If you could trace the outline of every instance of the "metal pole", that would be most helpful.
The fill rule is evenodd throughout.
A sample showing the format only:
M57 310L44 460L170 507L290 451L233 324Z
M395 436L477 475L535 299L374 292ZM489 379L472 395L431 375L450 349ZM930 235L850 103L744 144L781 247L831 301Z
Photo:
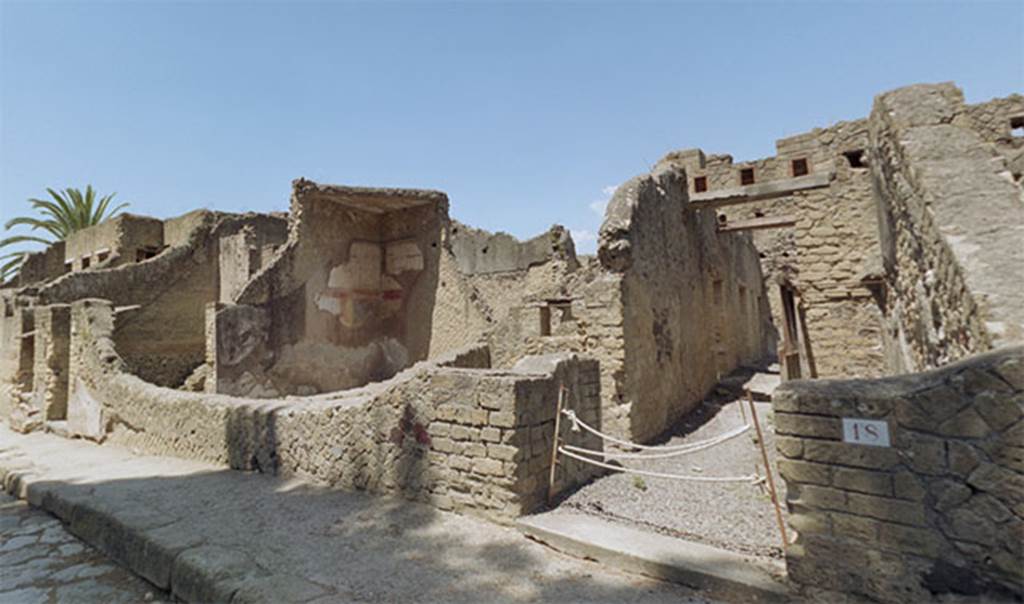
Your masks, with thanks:
M774 506L777 521L782 538L784 552L788 544L788 538L779 503L776 490L762 433L758 421L755 407L750 390L747 388L746 395L761 451L770 492L770 496Z
M554 493L557 457L559 444L560 424L560 420L565 398L565 389L564 385L560 385L555 417L554 430L552 448L548 490L546 501L549 507L554 499Z

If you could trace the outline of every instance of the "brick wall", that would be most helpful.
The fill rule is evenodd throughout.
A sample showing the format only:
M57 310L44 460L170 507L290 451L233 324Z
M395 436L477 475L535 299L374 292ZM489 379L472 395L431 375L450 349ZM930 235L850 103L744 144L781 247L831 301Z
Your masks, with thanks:
M820 589L858 594L889 602L925 601L946 592L1024 597L1024 419L1024 346L983 354L930 372L875 380L796 381L785 384L773 395L780 473L787 483L790 523L799 535L787 552L788 574L795 583L812 591ZM887 424L891 441L889 448L843 442L842 418L880 420Z

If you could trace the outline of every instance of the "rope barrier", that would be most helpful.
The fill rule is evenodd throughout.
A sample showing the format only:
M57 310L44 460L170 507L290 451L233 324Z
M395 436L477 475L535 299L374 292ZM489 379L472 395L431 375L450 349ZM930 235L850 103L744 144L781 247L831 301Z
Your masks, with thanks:
M622 440L603 433L590 426L578 418L573 410L563 410L562 412L573 424L573 430L576 431L581 428L605 440L611 441L624 447L662 452L679 451L686 451L697 448L705 448L704 445L722 437L721 435L702 441L670 446L661 445L649 446ZM730 438L737 436L749 429L749 424L742 426L742 430L734 434L728 432Z
M754 482L758 478L754 475L738 476L727 476L723 477L711 476L700 476L673 474L633 469L620 466L616 466L599 461L587 458L567 450L564 446L559 446L558 451L566 456L607 469L628 473L652 477L694 481L699 482Z
M601 456L607 459L636 459L634 460L669 458L686 455L710 448L743 434L750 429L750 425L743 425L728 432L706 440L685 445L688 448L680 448L660 453L637 453L602 451L588 449L571 445L565 445L566 449L579 453Z

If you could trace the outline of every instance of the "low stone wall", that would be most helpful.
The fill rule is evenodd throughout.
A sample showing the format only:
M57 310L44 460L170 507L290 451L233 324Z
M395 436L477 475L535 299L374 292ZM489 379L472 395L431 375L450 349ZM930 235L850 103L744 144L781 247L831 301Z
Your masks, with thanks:
M567 387L567 405L589 422L600 423L599 364L568 354L529 358L507 371L453 366L486 364L486 349L461 351L431 363L420 363L389 380L347 391L302 398L256 400L181 391L153 386L128 373L112 342L113 310L108 302L94 299L76 302L72 307L69 430L74 434L156 454L165 454L228 464L234 468L300 476L328 485L356 488L428 502L440 508L479 515L498 521L508 521L543 504L547 489L555 411L560 387ZM592 470L562 463L557 488L565 488L589 477ZM564 434L572 443L591 448L600 446L576 433Z
M773 394L780 472L787 483L790 522L800 536L787 552L789 576L796 584L811 588L859 594L887 602L927 601L942 593L985 594L989 597L1024 597L1024 416L1024 346L998 350L929 372L875 380L798 381L785 384ZM891 446L871 446L844 441L853 437L851 425L844 439L844 420L853 418L882 421L888 429Z

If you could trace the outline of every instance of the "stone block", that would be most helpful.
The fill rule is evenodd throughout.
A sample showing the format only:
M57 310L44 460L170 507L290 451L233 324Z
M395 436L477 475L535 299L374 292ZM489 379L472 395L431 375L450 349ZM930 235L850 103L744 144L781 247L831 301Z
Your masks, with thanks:
M832 485L849 491L890 496L893 495L892 475L887 473L856 469L840 468L835 468L832 477Z
M480 437L484 442L492 443L497 443L501 441L501 432L499 429L491 427L481 428Z
M980 462L979 454L970 444L957 441L949 441L947 444L948 463L950 471L961 478L965 478L977 467Z
M952 509L960 505L969 499L972 494L971 488L960 482L949 480L939 480L932 483L930 489L935 502L935 508L940 511Z
M914 470L921 473L931 475L940 475L945 474L947 467L945 440L921 434L911 433L905 433L904 440L905 451L904 452L908 465Z
M926 524L924 509L922 503L884 497L855 493L848 493L848 510L852 513L877 519L909 525L922 526Z
M801 534L811 533L826 534L831 533L831 528L829 516L825 512L806 511L802 510L798 512L791 512L788 518L790 526Z
M847 493L841 490L826 487L811 485L792 485L790 489L789 501L795 506L806 507L812 509L845 511L847 507Z
M784 457L792 459L799 459L803 453L803 441L798 438L777 436L775 440L777 451Z
M927 492L920 478L910 471L902 470L893 475L892 482L893 480L894 493L897 498L915 501L919 501L923 500Z
M855 515L836 512L829 513L831 520L832 531L834 535L844 537L861 540L871 543L877 538L878 528L881 523L874 519Z
M506 445L494 444L487 444L487 454L489 458L505 461L514 461L522 458L521 450L519 448Z
M937 432L944 435L967 438L982 438L989 434L991 430L989 426L974 408L966 408L961 411L955 416L947 420L940 424ZM987 395L985 392L982 396Z
M892 448L870 447L846 443L827 441L805 440L803 460L881 470L891 469L902 463L898 451Z
M493 459L481 458L473 461L472 468L473 471L480 474L500 476L504 474L503 466L501 461Z
M839 439L843 435L839 418L777 412L774 417L775 427L777 434L820 438Z
M975 410L993 430L1000 431L1010 426L1021 418L1024 405L1024 396L1018 395L1012 397L985 392L975 397Z
M1001 360L994 369L1000 377L1013 387L1016 391L1024 391L1024 359L1019 355Z
M931 529L911 527L887 522L878 523L877 541L884 546L917 556L932 557L938 556L944 546L944 541L940 535Z
M778 471L787 482L808 483L826 486L830 485L830 479L832 468L827 465L784 459L777 462Z
M493 411L489 413L488 422L492 427L504 428L513 428L516 424L516 417L514 413Z

